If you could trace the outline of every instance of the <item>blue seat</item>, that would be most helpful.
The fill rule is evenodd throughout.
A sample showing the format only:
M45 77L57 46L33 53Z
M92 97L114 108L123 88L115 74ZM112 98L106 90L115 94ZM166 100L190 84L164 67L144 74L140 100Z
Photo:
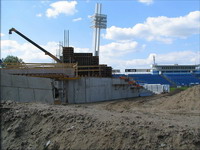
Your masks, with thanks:
M177 84L175 85L182 86L188 86L192 84L200 84L200 79L196 78L193 74L190 73L186 74L173 74L173 73L171 74L167 73L169 74L164 74L165 78L166 77L173 82Z
M129 77L133 77L134 80L138 81L138 83L142 83L153 84L167 84L171 85L172 84L161 76L159 75L145 74L129 74Z
M178 86L188 86L194 84L200 84L200 79L198 78L194 75L190 73L180 73L182 74L174 73L164 73L163 76L159 75L145 74L127 74L129 75L122 74L112 75L115 77L119 77L124 76L134 78L132 79L138 82L136 83L143 84L167 84L172 85L172 83L174 83ZM165 79L166 78L168 79ZM169 82L170 81L172 82Z

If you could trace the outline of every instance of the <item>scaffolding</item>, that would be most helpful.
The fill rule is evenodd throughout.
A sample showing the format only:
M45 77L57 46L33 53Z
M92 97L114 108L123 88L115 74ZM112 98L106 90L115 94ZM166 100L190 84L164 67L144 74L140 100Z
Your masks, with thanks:
M78 64L76 63L5 63L4 62L2 70L3 68L7 73L15 75L22 75L34 77L38 77L49 78L59 80L69 80L78 79L81 77L111 77L111 72L112 68L111 67L107 67L107 65L91 65L85 66L87 65L82 66L78 66Z

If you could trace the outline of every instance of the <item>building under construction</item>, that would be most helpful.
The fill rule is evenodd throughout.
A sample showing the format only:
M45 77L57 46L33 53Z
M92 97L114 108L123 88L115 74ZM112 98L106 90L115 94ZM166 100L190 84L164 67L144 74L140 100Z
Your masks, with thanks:
M2 78L1 79L1 99L7 99L14 100L22 102L33 102L56 103L83 103L103 101L134 97L151 95L152 93L149 91L144 89L128 79L129 78L112 78L112 68L105 65L99 64L99 56L93 56L92 53L74 53L74 47L63 47L63 54L60 59L56 57L44 49L17 30L13 28L8 32L10 33L15 32L37 47L56 61L58 63L32 63L10 64L2 64L1 74Z
M111 77L112 75L112 68L107 66L108 65L99 65L99 56L93 56L93 54L91 53L74 53L74 48L72 47L63 47L63 54L62 59L64 63L77 63L78 67L78 76L83 76L100 77Z
M134 97L151 95L152 93L144 89L136 84L135 82L131 81L127 78L112 78L112 68L104 64L99 64L100 29L106 29L107 16L101 14L101 5L97 3L96 12L94 16L93 15L94 21L94 26L93 24L95 34L94 39L94 57L92 53L75 53L73 47L66 46L62 47L62 55L58 58L43 48L26 36L14 28L9 29L9 34L13 34L11 33L14 32L35 46L56 61L56 63L32 63L10 64L2 64L1 71L1 99L7 99L14 100L22 102L31 102L36 101L48 103L82 103L103 101L126 98Z

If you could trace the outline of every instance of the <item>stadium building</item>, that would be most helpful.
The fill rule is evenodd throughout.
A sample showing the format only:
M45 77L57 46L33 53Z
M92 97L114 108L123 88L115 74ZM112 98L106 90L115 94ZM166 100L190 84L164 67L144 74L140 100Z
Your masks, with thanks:
M154 84L169 85L174 87L181 86L188 86L200 84L200 64L198 65L180 65L176 64L172 65L158 65L154 63L151 67L151 69L125 69L125 73L123 74L117 73L113 73L113 77L118 77L123 76L128 77L134 80L141 85L148 84Z

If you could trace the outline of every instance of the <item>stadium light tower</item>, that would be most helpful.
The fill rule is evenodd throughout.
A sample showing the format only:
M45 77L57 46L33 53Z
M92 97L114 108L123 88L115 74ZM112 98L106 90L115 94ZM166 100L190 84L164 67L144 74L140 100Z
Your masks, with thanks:
M94 51L94 56L99 56L99 52L100 40L100 30L102 29L106 29L107 27L107 15L101 14L101 6L103 6L99 3L97 3L96 6L95 13L92 17L93 19L92 24L93 22L92 28L94 28L94 35L93 39Z

